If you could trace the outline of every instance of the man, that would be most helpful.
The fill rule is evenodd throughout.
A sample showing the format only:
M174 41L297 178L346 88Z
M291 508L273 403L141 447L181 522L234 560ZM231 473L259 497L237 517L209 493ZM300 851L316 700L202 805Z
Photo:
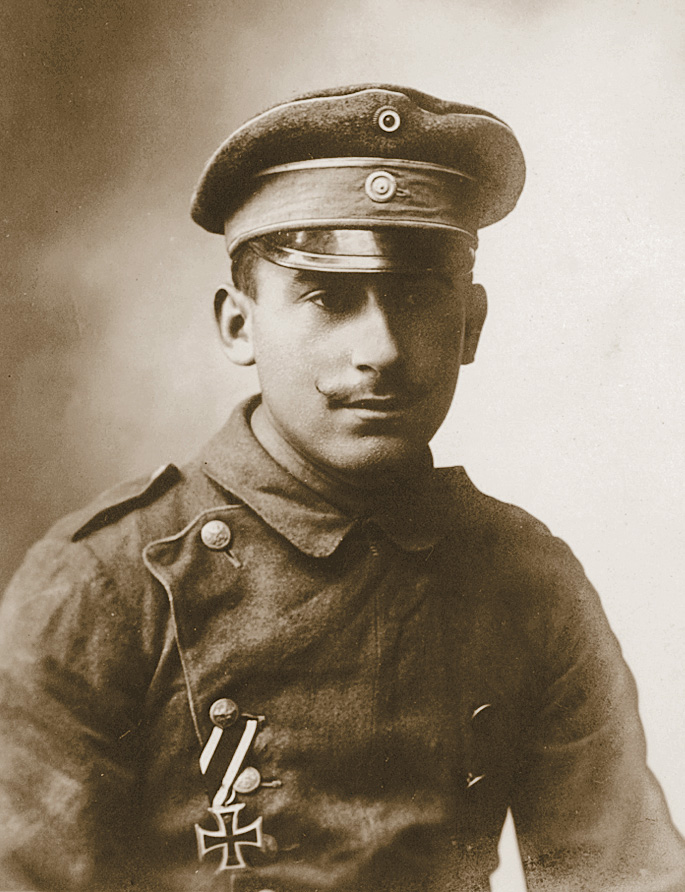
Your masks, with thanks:
M530 515L478 493L462 469L433 469L428 444L448 412L461 364L473 361L486 311L485 291L471 280L478 230L512 211L524 183L524 159L511 129L487 112L395 86L364 85L305 96L270 109L235 132L211 158L195 194L192 215L207 231L226 234L233 280L215 296L220 335L232 362L257 365L262 394L237 409L222 432L186 467L166 466L148 481L123 487L60 523L33 549L6 595L2 616L3 888L386 892L485 890L497 862L497 841L508 807L513 811L530 889L672 891L685 889L685 850L646 762L634 685L593 590L567 547Z

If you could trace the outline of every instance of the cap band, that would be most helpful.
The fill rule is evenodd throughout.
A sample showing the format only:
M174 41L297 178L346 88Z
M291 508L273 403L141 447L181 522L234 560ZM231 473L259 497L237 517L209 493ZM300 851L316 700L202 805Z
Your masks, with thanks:
M225 233L229 255L247 240L281 230L330 229L366 229L378 227L393 227L460 232L470 237L475 247L477 223L472 180L460 171L438 165L397 159L371 158L335 158L291 163L264 170L253 181L254 187L250 195L225 223Z

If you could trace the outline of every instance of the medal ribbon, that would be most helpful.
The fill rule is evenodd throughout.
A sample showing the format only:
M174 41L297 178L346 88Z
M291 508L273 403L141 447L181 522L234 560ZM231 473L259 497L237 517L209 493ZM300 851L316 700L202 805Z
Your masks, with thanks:
M214 728L201 753L199 762L201 772L205 779L208 795L213 808L221 808L232 795L232 787L243 765L258 730L258 720L250 718L229 729Z

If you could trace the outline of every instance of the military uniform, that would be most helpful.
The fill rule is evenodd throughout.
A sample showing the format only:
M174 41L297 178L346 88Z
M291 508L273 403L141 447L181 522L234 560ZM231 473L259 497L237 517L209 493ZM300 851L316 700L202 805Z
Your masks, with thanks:
M10 871L41 888L225 889L228 875L237 890L484 890L497 863L496 847L507 806L514 812L532 888L567 888L558 877L583 875L584 889L683 889L683 854L659 791L645 764L634 686L594 593L567 547L528 514L480 494L461 469L421 470L364 516L351 516L286 472L256 443L246 419L254 403L240 409L197 461L180 471L170 466L147 487L116 491L92 508L64 520L32 551L3 603L4 775L3 825ZM235 809L221 827L208 811L207 786L197 759L212 733L214 719L233 737L218 773L222 774L251 720L257 729L236 775ZM198 863L194 825L217 836L202 836L206 856ZM230 864L246 863L215 874L231 838ZM556 886L544 885L551 864Z
M427 446L384 487L360 494L307 463L278 462L254 434L260 397L237 409L224 430L187 467L166 466L150 480L123 487L60 523L32 549L5 597L0 618L2 888L263 892L483 892L497 863L497 842L508 807L514 814L530 889L667 892L685 889L685 852L646 760L634 685L595 593L568 548L527 513L481 494L460 468L434 470ZM510 211L523 185L523 157L510 129L490 114L398 88L371 85L320 94L277 107L239 130L213 156L196 193L192 215L207 230L225 233L232 256L246 243L277 265L302 270L381 272L432 267L448 240L451 265L468 285L477 229ZM373 391L353 422L396 431L403 412L394 396L388 424Z

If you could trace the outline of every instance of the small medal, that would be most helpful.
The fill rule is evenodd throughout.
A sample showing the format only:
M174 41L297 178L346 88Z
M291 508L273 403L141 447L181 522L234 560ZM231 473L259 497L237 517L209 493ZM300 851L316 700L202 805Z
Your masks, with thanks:
M263 845L262 816L241 827L240 814L246 803L234 802L236 791L242 793L255 791L262 780L257 769L243 767L258 730L261 717L242 714L234 702L224 698L212 704L210 714L214 727L200 754L199 765L206 784L210 805L208 810L217 828L208 830L198 824L194 824L200 862L209 852L221 851L221 860L216 872L247 868L242 852L242 846L251 846L261 849Z
M261 816L248 825L240 826L239 813L245 807L245 803L233 803L218 807L211 807L207 810L216 820L217 830L206 830L195 823L199 861L203 860L207 853L221 849L221 861L215 873L228 870L241 869L247 867L241 850L243 846L252 846L261 849L263 845L262 820Z

